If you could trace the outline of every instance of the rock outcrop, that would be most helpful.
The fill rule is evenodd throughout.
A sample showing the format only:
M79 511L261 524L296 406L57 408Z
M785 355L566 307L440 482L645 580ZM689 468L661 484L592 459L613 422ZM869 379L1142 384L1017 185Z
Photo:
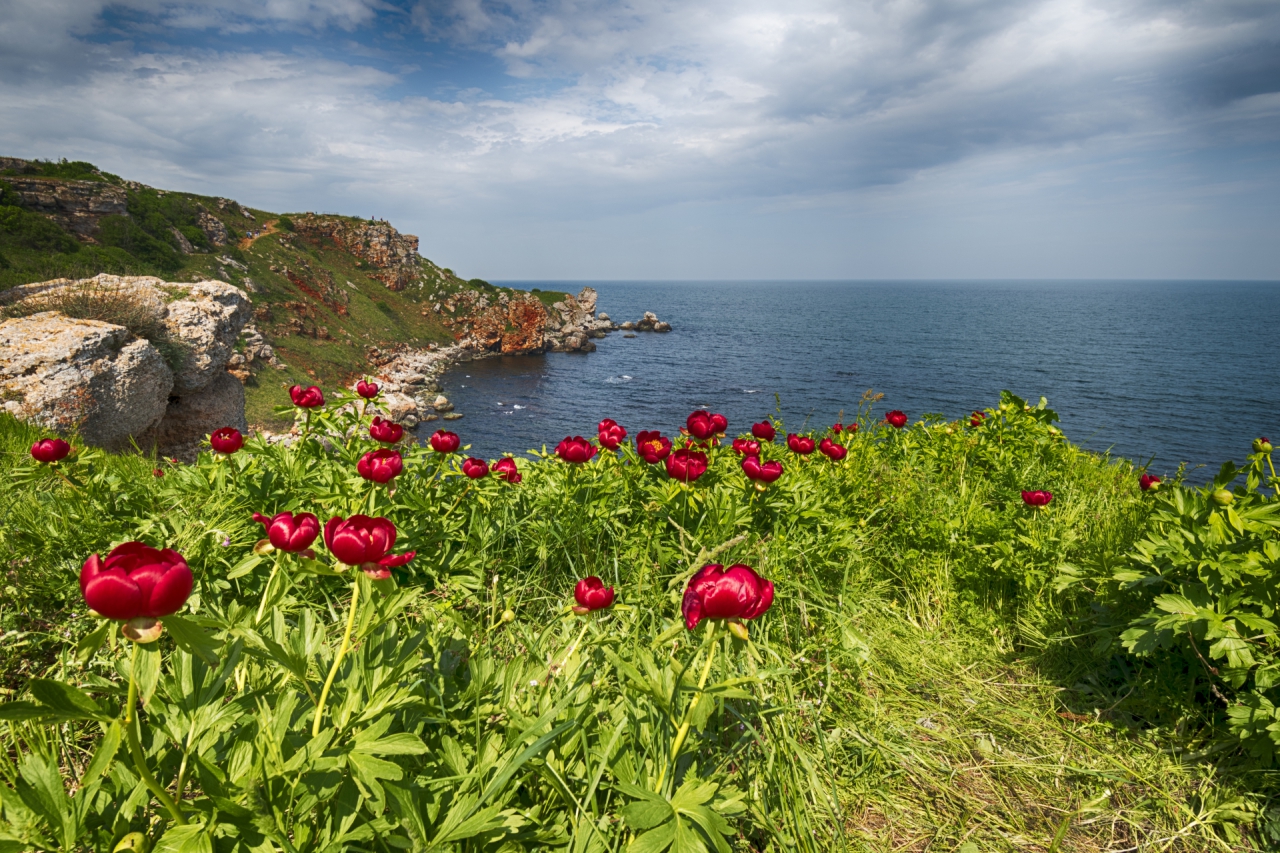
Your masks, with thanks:
M72 180L22 176L4 176L3 180L20 196L23 205L29 209L47 216L85 242L96 242L99 235L101 220L108 216L127 214L127 196L124 188L104 182Z
M0 301L26 315L0 322L0 397L7 412L62 432L76 430L87 443L120 450L135 440L142 446L156 446L163 454L192 460L204 436L221 425L246 429L243 385L226 372L237 340L250 315L250 302L243 292L223 282L172 283L151 277L102 276L76 281L63 279L17 287L3 293ZM58 308L95 303L127 306L134 322L145 319L152 341L138 337L123 325L70 318Z
M420 277L419 237L400 233L387 222L353 220L337 217L306 214L292 219L294 232L312 239L327 239L344 250L378 268L379 272L371 273L369 277L382 281L391 291L401 291Z

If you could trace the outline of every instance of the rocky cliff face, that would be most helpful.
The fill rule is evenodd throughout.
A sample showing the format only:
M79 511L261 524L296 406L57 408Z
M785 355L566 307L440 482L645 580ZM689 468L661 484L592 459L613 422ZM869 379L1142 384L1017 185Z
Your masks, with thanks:
M102 219L107 216L126 214L127 194L122 187L100 182L17 176L8 176L3 179L21 198L24 206L33 211L44 214L85 242L96 242Z
M11 414L61 432L77 431L85 442L115 450L126 449L134 440L142 447L156 446L162 454L192 460L204 437L219 426L232 426L245 431L244 388L226 369L250 313L250 301L242 291L222 282L173 283L150 277L103 276L75 281L63 279L11 289L0 297L3 304L26 314L0 322L0 405ZM123 325L69 317L59 309L84 300L90 298L125 300L162 325L168 358L152 342L135 336Z
M460 347L473 352L499 352L504 354L593 351L596 345L590 339L601 337L614 328L606 315L597 316L593 313L597 300L596 290L586 287L576 297L568 295L548 308L533 294L521 294L513 299L503 292L494 297L475 291L464 292L440 305L446 327L451 330Z
M369 276L384 283L390 290L401 291L420 278L422 271L422 260L418 254L419 244L418 237L400 233L386 222L376 221L371 222L308 214L293 219L295 233L315 239L327 239L354 256L371 264L381 270Z

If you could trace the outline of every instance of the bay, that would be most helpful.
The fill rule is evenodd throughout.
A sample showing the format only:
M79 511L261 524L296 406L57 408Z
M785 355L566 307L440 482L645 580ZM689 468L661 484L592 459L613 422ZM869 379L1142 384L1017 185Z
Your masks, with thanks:
M1226 458L1242 462L1256 436L1280 437L1280 373L1274 359L1280 328L1280 282L1168 281L512 282L503 285L575 292L587 285L599 291L599 308L619 323L651 310L674 326L671 333L609 334L594 353L496 357L457 365L443 376L444 390L465 418L450 425L483 458L553 446L566 435L594 436L597 421L611 416L631 432L657 428L670 436L694 408L706 407L726 414L733 435L770 414L780 414L791 430L823 429L843 414L847 422L867 388L885 394L874 415L901 408L914 419L927 412L958 418L996 403L1003 388L1030 400L1047 397L1069 439L1089 449L1152 463L1152 470L1167 475L1184 462L1195 468L1190 479L1203 482ZM423 437L438 425L422 426Z

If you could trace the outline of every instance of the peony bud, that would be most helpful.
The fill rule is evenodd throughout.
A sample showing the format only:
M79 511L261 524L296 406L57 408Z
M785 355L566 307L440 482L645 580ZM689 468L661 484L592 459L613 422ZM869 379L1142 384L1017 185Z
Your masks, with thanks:
M441 429L431 435L429 442L433 450L440 453L452 453L459 449L460 445L460 439L457 434Z
M361 397L365 399L372 399L378 395L380 388L378 384L362 379L356 383L356 393Z
M1234 495L1231 491L1221 488L1212 492L1211 497L1214 502L1221 506L1230 506L1234 501Z
M375 416L369 429L369 436L379 442L387 444L394 444L400 441L405 433L401 425Z
M471 457L464 460L461 467L464 474L469 478L474 480L485 477L489 472L489 467L486 462L477 458Z
M71 447L65 440L54 438L45 438L32 445L30 453L33 458L42 463L49 464L57 462L64 458L70 453Z
M505 457L494 462L491 468L492 472L501 479L512 484L517 484L521 482L522 476L519 472L515 460L511 457Z
M908 419L905 413L899 410L894 410L887 413L885 417L885 422L889 425L896 429L902 429L906 424Z
M346 519L339 517L331 518L324 527L324 542L335 558L344 565L358 567L374 580L383 580L391 577L390 569L407 564L416 554L412 551L397 555L390 554L397 537L397 531L393 523L386 518L354 515Z
M668 476L686 483L695 481L707 471L708 467L707 457L705 453L687 449L680 449L668 456L665 463Z
M581 615L594 611L610 607L614 602L615 596L613 587L605 587L601 579L595 576L590 576L579 580L575 587L574 593L576 605L573 609L575 613Z
M793 434L788 434L786 440L789 449L793 452L802 455L807 455L812 453L816 447L815 441L810 437Z
M294 385L289 390L290 396L294 405L300 408L310 409L324 406L325 400L321 389L313 385L304 389L299 385Z
M762 441L771 442L776 438L776 431L772 424L768 421L763 421L752 425L751 432L754 437Z
M682 610L688 630L694 630L703 619L719 619L742 620L757 618L770 609L774 596L774 584L764 579L748 566L737 564L725 569L721 564L708 564L690 579L683 597Z
M307 550L319 535L320 530L318 518L314 514L304 512L295 514L284 510L271 518L259 513L253 513L253 519L264 525L270 546L283 551L293 553L301 553ZM254 551L259 552L256 545Z
M1162 480L1160 477L1143 473L1139 478L1139 484L1142 491L1147 491L1158 487Z

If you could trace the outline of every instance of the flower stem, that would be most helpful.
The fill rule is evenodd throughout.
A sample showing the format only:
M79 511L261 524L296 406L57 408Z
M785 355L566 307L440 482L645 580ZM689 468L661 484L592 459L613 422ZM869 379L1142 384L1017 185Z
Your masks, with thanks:
M279 563L281 558L278 555L263 592L263 596L256 614L254 625L260 623L262 619L267 598L271 591L271 587L279 568Z
M360 582L357 569L357 577L353 580L352 591L352 598L346 626L342 642L324 684L318 701L312 729L312 737L317 737L320 732L326 701L339 667L350 646L350 638L353 628L359 597Z
M682 723L673 742L670 762L673 773L681 750L684 744L692 724L693 715L703 695L703 691L708 680L718 645L715 641L717 630L719 626L718 622L708 621L707 643L711 646L702 670L698 684L698 692L695 696L686 710ZM660 794L665 780L666 766L664 764L654 791Z
M123 725L135 768L144 783L157 799L170 813L179 825L186 825L187 821L174 800L152 775L146 764L137 729L140 723L134 715L138 697L136 676L138 649L138 644L134 642L132 651L128 694Z

